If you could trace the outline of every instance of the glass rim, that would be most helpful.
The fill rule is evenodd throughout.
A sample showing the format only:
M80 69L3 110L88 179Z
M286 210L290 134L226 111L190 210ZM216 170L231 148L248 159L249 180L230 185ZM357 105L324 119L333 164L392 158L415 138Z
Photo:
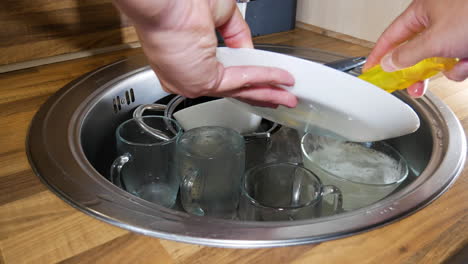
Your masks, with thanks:
M310 159L309 153L304 149L304 139L309 135L314 136L318 136L310 133L306 133L301 140L301 151L305 158L307 158L313 165L315 167L326 173L330 176L340 181L353 183L354 184L377 187L386 187L401 183L407 178L409 174L409 170L408 165L406 159L402 156L400 152L387 143L383 141L376 141L381 144L382 144L393 152L397 154L397 155L404 164L406 169L405 171L399 179L390 183L368 183L351 180L341 177L319 166L314 162ZM348 143L362 144L358 142L344 141ZM375 141L371 143L376 143Z
M174 119L165 116L155 115L148 115L144 116L138 117L133 117L125 121L119 125L115 132L118 139L126 144L130 145L139 146L143 146L147 147L160 145L164 145L172 143L177 140L183 132L183 130L179 123ZM151 143L144 143L134 142L123 137L120 132L124 127L132 122L139 122L135 119L160 119L169 121L175 128L177 132L177 134L172 137L168 140L166 141L162 141Z
M248 199L250 203L257 207L276 210L280 211L285 210L291 210L305 208L314 205L319 202L322 195L324 185L323 184L318 176L313 172L300 164L289 162L282 162L276 163L272 162L270 163L266 163L260 164L248 169L244 174L241 181L241 195L243 195ZM268 206L260 202L249 194L245 187L246 179L247 177L257 170L280 165L286 165L291 166L298 167L302 169L312 176L315 181L319 187L313 200L309 201L309 202L302 205L296 206L284 206L280 207L272 206Z

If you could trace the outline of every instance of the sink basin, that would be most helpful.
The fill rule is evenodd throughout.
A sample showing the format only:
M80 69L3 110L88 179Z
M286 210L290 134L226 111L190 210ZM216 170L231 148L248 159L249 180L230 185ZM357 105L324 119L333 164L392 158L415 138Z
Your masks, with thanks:
M417 112L421 121L421 128L415 133L386 141L405 157L411 173L399 188L383 199L365 207L335 215L312 219L296 221L262 222L227 220L190 215L180 210L165 208L139 198L128 193L109 182L109 167L116 155L114 133L117 126L132 116L132 112L138 105L154 103L167 104L173 97L162 90L157 77L149 67L144 55L140 55L119 61L86 74L67 85L45 103L32 121L27 142L29 160L35 172L48 187L66 202L85 213L114 225L150 236L184 242L215 246L241 248L285 246L319 242L352 235L382 226L407 216L426 206L450 187L462 170L466 155L466 141L463 129L455 116L442 101L430 93L420 99L412 99L402 91L394 94L409 105ZM318 50L274 45L258 45L257 48L288 54L323 63L343 59L347 57Z

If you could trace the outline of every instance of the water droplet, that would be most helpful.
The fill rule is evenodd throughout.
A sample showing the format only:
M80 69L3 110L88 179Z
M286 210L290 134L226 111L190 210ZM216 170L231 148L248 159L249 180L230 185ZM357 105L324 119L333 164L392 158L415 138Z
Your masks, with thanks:
M320 111L318 107L312 104L309 104L309 112L316 112L314 113L319 114L320 112Z
M436 133L436 136L440 139L444 138L443 137L443 134L442 130L438 129Z

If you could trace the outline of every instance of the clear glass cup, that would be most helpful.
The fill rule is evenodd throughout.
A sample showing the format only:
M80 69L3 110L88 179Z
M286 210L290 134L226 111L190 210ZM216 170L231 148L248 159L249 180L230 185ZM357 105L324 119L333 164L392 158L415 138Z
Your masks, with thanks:
M175 204L176 199L179 187L179 179L175 173L174 166L174 159L176 142L183 132L181 128L175 120L161 116L144 116L131 119L126 121L119 126L116 131L117 150L118 156L113 163L111 169L111 181L118 186L127 191L141 198L161 205L170 208ZM166 139L155 136L149 129L150 128L159 131L158 133L165 135Z
M260 138L246 141L246 169L249 169L258 165L266 163L277 163L281 162L300 163L302 162L302 156L300 142L302 136L298 130L282 126L274 131L269 138Z
M189 213L202 216L209 216L228 219L235 219L239 196L239 189L241 178L244 172L245 164L245 147L244 138L234 130L229 128L213 126L206 126L188 130L178 139L176 155L177 166L177 172L180 178L180 186L181 202L184 209Z
M354 210L374 203L384 198L394 191L406 178L408 174L408 168L407 163L403 156L396 150L388 144L382 141L367 143L359 143L342 141L327 137L305 134L301 140L301 144L304 166L312 171L321 179L324 184L329 184L337 186L342 192L343 196L343 210Z
M322 201L325 196L333 196L333 202L332 215L341 211L342 196L340 190L334 186L330 185L323 185L320 180L314 173L300 165L293 163L267 163L251 168L246 172L241 185L241 199L239 207L239 217L241 220L258 221L283 221L307 219L315 218L324 216L322 206Z

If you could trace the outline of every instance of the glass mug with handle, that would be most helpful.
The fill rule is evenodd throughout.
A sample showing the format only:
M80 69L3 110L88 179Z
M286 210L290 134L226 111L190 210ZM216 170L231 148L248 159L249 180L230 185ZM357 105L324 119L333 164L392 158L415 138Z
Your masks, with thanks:
M218 126L204 126L191 129L187 131L178 139L176 155L177 173L180 178L180 194L182 206L188 213L201 216L209 216L228 219L234 219L237 215L237 209L239 198L239 188L245 165L245 144L244 139L239 133L232 129Z
M318 177L309 170L298 164L294 163L285 162L283 163L267 163L259 165L250 169L246 172L241 185L241 201L239 207L239 217L241 220L256 221L284 221L310 219L338 213L341 212L342 200L342 196L340 190L336 187L332 185L323 185ZM332 196L333 203L332 208L326 211L322 208L324 197Z
M179 187L179 178L175 175L174 166L174 160L176 141L183 133L182 129L175 120L162 116L141 116L126 121L119 126L116 131L117 151L119 155L115 160L111 168L111 181L118 186L140 198L171 208L175 203ZM156 130L163 137L153 135Z

